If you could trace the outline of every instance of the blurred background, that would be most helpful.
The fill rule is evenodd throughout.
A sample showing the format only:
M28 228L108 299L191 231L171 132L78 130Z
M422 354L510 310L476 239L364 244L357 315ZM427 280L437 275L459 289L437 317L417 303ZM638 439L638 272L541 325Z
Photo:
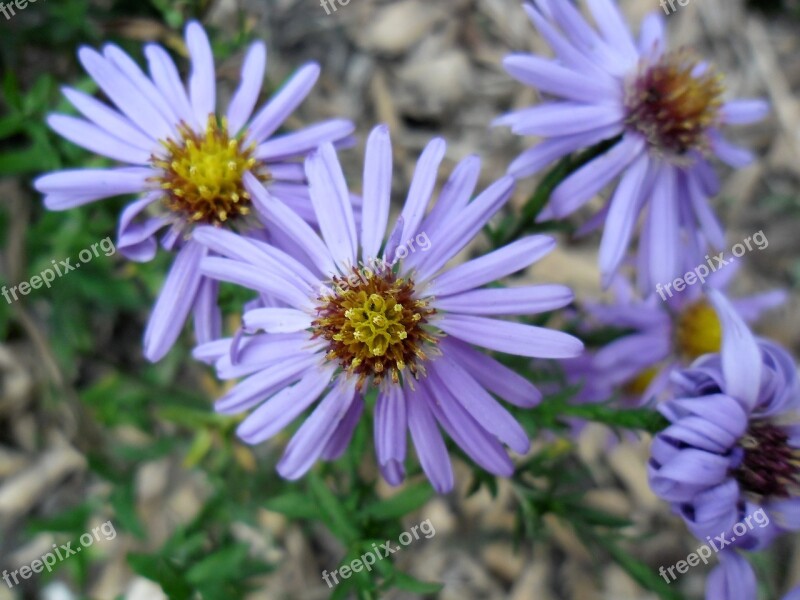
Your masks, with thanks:
M102 253L72 273L13 302L0 302L0 570L16 570L54 549L110 521L116 535L100 535L91 546L11 588L0 580L0 599L313 599L331 596L320 572L337 568L349 550L336 529L358 522L360 539L392 540L407 527L429 519L436 532L396 554L387 598L462 598L511 600L701 598L708 568L694 568L668 591L647 592L659 569L685 558L698 544L649 490L645 474L648 440L631 438L611 443L608 430L592 425L571 441L542 434L531 451L542 474L557 473L587 509L585 523L566 522L555 512L527 513L521 481L475 481L469 468L456 458L458 492L435 498L421 478L413 478L396 504L367 503L397 494L377 478L369 439L362 430L336 472L325 469L294 485L279 480L273 469L287 434L254 449L238 443L233 433L238 420L213 413L212 401L224 391L208 369L191 361L190 333L158 366L145 362L140 348L144 326L169 261L165 254L144 265ZM141 44L155 39L170 49L186 72L182 25L191 17L206 24L215 49L220 92L227 98L237 84L244 47L256 37L268 44L267 97L295 68L312 59L323 65L320 81L289 126L340 116L355 120L359 145L341 156L351 182L358 184L364 136L377 121L390 124L395 150L395 199L403 198L418 152L434 134L449 141L441 178L463 157L474 152L483 156L482 186L501 176L510 160L532 142L487 126L498 113L535 103L538 94L512 81L501 68L501 57L512 51L547 51L515 0L355 0L325 8L316 0L38 0L9 18L0 14L2 109L0 120L0 280L10 287L114 234L122 198L61 213L46 213L30 182L36 175L56 168L107 164L55 136L43 123L47 112L72 112L58 91L65 83L94 94L96 88L76 62L77 48L114 40L141 62ZM793 291L790 302L763 322L758 332L800 351L800 236L798 230L800 175L800 8L792 0L691 0L667 17L673 47L692 46L718 66L731 97L768 97L774 109L767 123L733 132L733 138L758 152L758 163L734 174L720 168L726 185L716 204L731 244L763 229L770 247L750 254L734 289L744 292L783 287ZM601 296L596 268L597 238L574 240L566 233L558 250L524 277L573 285L578 299ZM778 598L800 574L800 544L783 539L771 554L755 558L767 598ZM622 0L623 10L634 25L648 12L662 10L656 0ZM510 206L521 206L537 184L523 181ZM226 289L222 297L233 313L242 295ZM588 526L605 528L603 536L587 532ZM338 598L355 593L341 585Z

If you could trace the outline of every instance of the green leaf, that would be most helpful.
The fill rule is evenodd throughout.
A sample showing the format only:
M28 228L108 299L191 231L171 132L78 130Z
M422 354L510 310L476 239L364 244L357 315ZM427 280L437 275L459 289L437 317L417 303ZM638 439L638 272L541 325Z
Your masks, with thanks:
M362 516L379 520L386 520L395 519L403 516L420 508L433 497L434 493L432 487L427 483L423 483L407 487L397 494L386 500L377 502L367 507L360 512Z
M393 581L394 586L402 590L417 594L438 594L443 588L445 584L421 581L408 574L397 572Z
M87 524L92 513L92 507L87 500L73 508L59 513L51 517L45 518L32 518L25 528L31 533L50 532L58 532L78 536L86 532L87 528Z
M295 492L290 492L269 499L264 503L264 507L268 510L282 514L292 519L306 519L308 520L321 519L322 517L318 504L310 497L306 494Z
M359 534L344 506L317 474L311 474L308 479L308 484L314 498L319 505L322 515L322 520L337 537L348 546L358 538Z
M159 584L171 600L190 600L192 593L191 586L184 580L179 569L161 557L142 554L129 554L127 558L132 569L138 574Z
M140 539L145 539L146 534L142 525L136 512L136 502L134 484L130 481L123 485L117 485L113 490L110 497L110 501L115 513L115 519L118 520L123 529L128 531Z
M248 549L247 545L243 544L239 544L222 549L210 555L196 563L186 572L186 578L191 584L198 585L207 582L217 580L221 578L221 574L225 574L225 577L230 577L231 574L240 572L243 565L247 559Z
M620 548L615 544L608 540L603 540L601 542L617 564L625 570L634 580L647 589L651 590L656 593L665 600L681 600L681 595L670 587L670 584L666 583L649 565L639 561L633 556Z

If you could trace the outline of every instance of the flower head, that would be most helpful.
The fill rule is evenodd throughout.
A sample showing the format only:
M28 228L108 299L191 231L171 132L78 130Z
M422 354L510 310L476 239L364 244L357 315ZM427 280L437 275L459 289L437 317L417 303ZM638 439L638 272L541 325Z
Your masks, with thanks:
M699 285L686 288L683 292L661 298L656 293L643 300L625 279L618 276L612 281L613 303L586 303L585 308L589 321L586 333L605 328L625 331L621 336L599 349L564 363L568 382L583 384L576 398L580 402L602 402L619 393L624 403L643 404L669 396L671 374L687 366L700 356L719 352L722 344L722 328L716 309L709 300L706 288ZM746 323L755 323L764 312L785 303L787 294L780 289L729 300L732 306ZM724 292L738 272L738 265L730 265L727 270L715 272L707 281L708 288Z
M292 133L273 135L310 91L319 75L319 67L312 63L301 68L264 107L254 113L264 76L267 49L260 41L251 46L243 63L241 83L224 113L217 114L215 74L212 49L201 24L191 21L186 28L186 43L193 66L186 86L181 80L177 68L165 50L154 43L145 46L149 75L118 47L108 43L101 53L86 47L79 49L81 63L113 105L109 106L76 89L64 88L64 94L85 118L52 114L47 121L56 132L79 146L127 165L108 169L82 169L61 171L41 176L34 184L44 195L45 206L52 210L64 210L101 199L124 194L140 195L121 213L117 248L130 260L147 261L157 252L157 233L167 227L161 245L178 253L155 306L145 336L145 355L152 361L163 357L177 338L190 312L195 311L195 330L200 341L210 341L219 335L219 316L216 307L216 283L198 275L198 265L206 250L192 241L192 230L198 223L230 228L247 235L261 237L268 235L253 214L250 195L243 183L247 174L269 186L273 194L302 211L310 202L301 164L296 162L321 142L343 140L354 130L350 121L334 119Z
M540 219L563 218L578 210L618 177L620 182L601 211L583 230L588 231L605 223L599 258L604 284L608 285L622 263L640 215L644 215L640 234L638 266L642 291L673 280L685 264L700 265L709 247L721 248L724 244L724 234L709 204L709 198L718 192L719 183L708 159L715 157L738 169L751 161L753 154L726 141L719 129L726 124L746 124L761 120L768 111L767 103L757 100L724 100L723 81L713 68L686 50L668 51L662 16L655 13L644 19L638 41L633 38L613 0L589 0L585 1L598 29L593 28L568 0L538 0L523 6L535 26L555 52L555 60L527 54L513 54L505 58L504 65L511 76L553 98L540 105L513 112L496 119L495 124L510 126L514 134L539 136L545 140L522 154L509 166L509 175L525 178L565 155L609 140L611 147L566 178L554 191Z
M522 454L530 447L525 431L493 395L524 408L537 404L542 396L530 382L472 346L529 357L561 358L577 356L582 350L582 342L564 333L493 317L530 314L557 309L572 302L571 290L559 285L538 285L509 288L483 287L527 267L554 248L553 238L534 235L448 270L444 266L470 242L513 192L513 178L503 177L470 201L478 179L479 161L471 156L458 165L428 212L445 146L441 139L434 139L420 156L402 212L384 242L389 216L392 163L388 128L381 126L373 130L367 141L361 223L357 229L343 173L332 145L324 144L306 160L306 171L321 236L249 174L244 183L263 218L288 234L282 249L214 228L198 228L196 238L221 257L204 258L201 267L206 276L239 284L262 293L261 301L242 316L246 333L198 347L196 357L214 363L221 378L249 375L217 403L218 411L239 412L258 406L239 427L238 434L250 444L268 439L322 398L290 442L277 468L287 478L299 478L319 458L332 459L344 451L370 392L378 393L374 411L376 451L382 474L393 485L403 480L407 430L411 433L422 467L438 491L448 491L453 486L453 475L440 427L478 464L495 474L509 476L514 468L502 444Z
M800 428L797 411L800 400L796 368L792 359L783 349L770 342L756 341L740 317L720 293L713 290L709 295L722 322L723 338L721 352L699 358L690 368L675 374L676 397L660 406L660 410L672 424L654 439L649 468L651 486L657 495L670 502L699 539L733 531L728 537L740 549L762 548L783 530L800 530ZM737 532L733 527L760 510L768 517L770 526Z

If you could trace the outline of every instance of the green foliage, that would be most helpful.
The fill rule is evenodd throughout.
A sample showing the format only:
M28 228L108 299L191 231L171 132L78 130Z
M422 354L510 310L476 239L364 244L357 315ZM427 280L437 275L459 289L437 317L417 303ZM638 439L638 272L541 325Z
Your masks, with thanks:
M46 340L63 379L48 386L45 405L55 413L72 394L92 423L99 444L88 444L90 475L106 491L56 514L28 521L28 535L48 531L73 540L86 531L93 515L109 513L118 531L139 541L138 550L127 553L132 571L159 584L171 600L240 598L259 585L259 577L281 567L252 554L251 547L233 534L234 523L256 524L260 510L278 513L309 531L324 526L339 542L342 554L317 567L332 570L397 537L417 521L434 493L412 457L409 461L409 482L388 499L377 495L373 470L364 468L364 462L374 462L370 412L376 400L374 391L366 399L367 410L345 454L336 462L319 466L301 482L287 482L275 475L272 447L256 458L234 438L239 419L213 413L210 398L218 392L200 384L209 374L190 360L190 343L187 337L158 365L147 364L141 353L141 333L172 257L162 253L149 264L128 263L116 255L96 257L80 269L12 305L0 301L0 331L11 341L30 335L30 320ZM15 285L107 237L114 239L118 216L127 199L106 201L62 213L46 213L31 185L31 178L52 169L108 165L55 135L44 124L48 112L73 112L58 93L61 81L93 94L98 90L73 64L66 80L44 72L25 72L18 49L47 49L72 58L79 44L100 44L101 37L96 24L123 17L155 20L176 31L190 18L202 16L210 4L204 0L115 1L107 14L88 0L52 1L35 5L42 18L6 34L0 44L4 112L0 119L0 177L14 177L20 202L0 208L0 239L5 249L20 229L25 233L12 265L5 265L2 284ZM675 597L649 569L624 549L629 521L587 506L583 494L593 480L566 443L555 443L520 464L512 480L518 516L515 542L529 545L548 535L544 515L554 515L570 524L590 549L598 548L644 586L666 599ZM149 548L147 526L138 511L136 480L143 463L175 457L210 490L197 515L178 526L161 547ZM614 428L655 433L665 426L664 419L650 409L619 410L610 405L575 405L570 402L575 390L567 389L533 409L512 411L533 437L546 433L565 434L571 418L601 423ZM490 235L495 247L532 232L556 230L564 225L534 222L558 182L609 146L610 141L575 157L567 157L548 174L519 215L508 215ZM331 598L377 598L392 589L434 598L443 584L421 581L397 569L392 556L342 582L331 591ZM223 285L220 303L226 315L233 315L253 295L239 287ZM533 369L528 359L497 357L537 384L560 376L544 369ZM468 494L498 495L498 479L475 467ZM96 557L88 552L64 564L80 585L86 584ZM213 40L220 59L241 48L251 35L243 29L231 40ZM606 330L589 342L603 344L623 333ZM472 464L451 442L450 453ZM551 316L542 314L530 322L545 325ZM137 443L119 432L134 432Z

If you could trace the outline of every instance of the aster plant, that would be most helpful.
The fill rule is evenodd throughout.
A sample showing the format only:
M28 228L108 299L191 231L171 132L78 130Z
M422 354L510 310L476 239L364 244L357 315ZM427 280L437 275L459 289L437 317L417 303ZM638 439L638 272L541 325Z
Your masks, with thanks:
M85 46L77 53L82 65L113 105L109 106L78 90L64 87L63 93L84 118L58 114L48 117L49 126L63 137L88 150L126 165L112 168L71 169L43 175L34 182L49 210L65 210L114 196L134 194L138 196L120 214L117 249L129 260L149 261L157 254L159 231L165 230L159 244L176 255L150 317L144 339L144 355L153 362L161 359L173 345L193 311L198 340L209 341L219 336L220 316L216 303L217 284L200 274L199 264L206 253L205 247L192 241L192 232L197 225L213 225L257 237L265 237L264 227L253 214L250 194L243 184L247 174L268 186L273 194L302 211L309 200L301 164L295 162L323 141L343 141L353 130L353 123L342 119L329 120L291 133L275 135L285 121L310 92L320 73L319 65L310 63L300 68L262 108L255 110L262 86L266 63L266 47L261 41L252 44L243 62L241 82L225 111L217 113L216 77L211 46L203 26L193 20L186 27L186 44L191 60L191 72L185 85L174 62L161 46L149 43L145 48L149 74L144 73L132 58L114 44L106 44L101 53Z
M740 265L729 266L674 294L661 285L710 261L705 254L726 240L711 204L720 187L713 162L743 168L753 155L723 138L722 127L758 122L769 112L763 100L727 100L723 78L688 49L668 50L662 16L648 15L635 39L613 0L585 0L593 25L572 0L530 0L522 7L555 56L511 54L502 62L508 74L545 95L544 103L507 114L494 122L541 141L516 158L501 177L479 191L480 159L462 158L438 188L447 145L440 137L428 142L418 159L397 215L392 218L393 156L388 126L372 128L366 141L360 194L352 193L336 150L351 143L352 122L329 119L290 133L281 128L312 89L321 71L314 62L303 66L258 109L266 64L266 46L257 41L246 51L238 87L227 107L219 107L212 46L202 25L191 20L184 30L191 71L184 82L166 50L155 44L145 45L147 72L113 43L77 54L108 103L71 87L62 92L82 116L51 114L46 121L56 134L118 165L107 168L72 168L43 175L34 181L47 209L61 211L117 196L134 196L119 215L117 248L129 261L151 261L161 248L175 257L146 326L143 354L154 363L165 356L193 316L196 342L192 357L214 368L214 416L203 393L197 411L184 415L188 398L165 399L163 408L179 427L198 427L184 464L208 470L210 485L222 484L195 520L153 556L129 556L136 573L159 581L170 596L242 597L254 570L240 541L251 505L326 526L352 557L364 556L436 493L449 493L456 485L452 456L462 457L471 474L468 491L498 495L498 477L512 480L502 490L518 512L515 535L535 541L551 516L567 524L592 552L599 548L642 585L667 600L681 597L668 580L621 545L630 522L600 508L588 493L596 481L582 457L571 451L585 422L607 425L615 433L653 435L647 470L651 487L702 543L727 536L705 585L708 600L756 600L759 589L749 555L800 529L800 392L794 360L784 348L749 331L763 313L787 300L782 290L735 298L727 293ZM551 314L574 303L570 287L512 280L555 249L555 239L545 234L610 186L610 197L578 233L604 228L598 256L603 286L612 290L611 302L583 302L568 310L563 332L551 328ZM388 555L353 578L342 576L334 595L373 598L392 586L423 596L441 588L396 572ZM517 182L557 162L521 211L510 201ZM147 365L141 382L119 382L125 410L103 410L115 418L133 404L124 388L141 384L146 393L162 366ZM262 469L241 443L279 448L276 469ZM222 287L252 294L249 301L223 316L217 300ZM115 479L114 508L125 512L134 468ZM209 564L228 564L224 584L205 577ZM97 455L103 478L115 472L119 457ZM207 521L217 512L227 534L206 535ZM737 526L760 513L769 522L740 533ZM475 243L483 230L494 245L488 252ZM152 448L119 453L153 459ZM365 439L374 444L374 459L363 460ZM195 540L223 546L216 555ZM638 232L638 254L627 252ZM783 600L800 600L799 588Z
M731 554L722 560L720 569L709 581L710 589L727 595L709 595L714 598L756 597L754 593L743 596L741 589L755 589L755 577L734 566L743 562L733 549L749 551L766 548L779 535L800 530L800 427L798 423L800 400L796 366L788 353L772 342L756 339L730 304L718 291L709 294L722 322L723 338L721 352L700 357L689 369L674 374L675 397L658 408L671 424L655 438L648 467L651 486L655 493L670 504L700 540L718 540ZM727 572L732 571L751 581L736 591ZM764 514L757 527L743 527L756 514Z
M448 270L446 265L509 199L514 183L510 176L498 180L470 201L478 177L479 163L473 156L460 163L427 213L445 146L440 138L430 142L420 157L400 217L388 230L392 164L389 130L380 125L370 133L365 158L362 223L357 229L345 179L332 145L324 144L305 161L311 196L321 231L321 237L249 174L244 182L264 220L287 232L297 248L296 255L210 227L198 228L194 237L216 255L202 260L201 271L208 277L239 284L262 293L262 306L253 307L242 315L246 333L198 347L195 356L215 363L220 378L248 375L216 404L220 412L236 412L256 407L237 430L246 442L259 443L276 434L310 406L317 405L292 438L277 468L289 480L302 476L318 458L333 459L343 453L371 389L377 392L374 420L376 454L382 474L393 485L404 479L407 431L411 434L422 467L438 492L451 490L454 477L440 427L481 467L499 476L511 476L514 466L502 445L524 455L530 445L525 430L491 394L517 406L534 407L542 397L534 385L473 346L520 356L556 359L574 357L582 351L582 343L568 334L495 317L532 314L557 309L572 302L572 293L564 286L547 284L487 289L488 284L525 268L553 249L553 238L534 235ZM430 242L428 250L409 251L409 242L422 235Z
M571 153L603 143L605 150L557 184L538 220L561 219L575 213L608 185L618 181L608 201L582 231L604 226L598 262L606 286L622 264L640 218L642 223L637 263L640 289L648 293L658 285L672 281L684 266L702 264L709 249L724 247L724 232L711 207L709 200L719 192L719 183L710 159L716 158L737 169L746 165L753 159L752 153L725 140L721 127L759 122L769 112L767 103L760 100L725 100L722 77L711 66L687 49L668 50L662 14L654 13L644 19L638 39L634 38L613 0L587 0L586 5L597 26L593 28L571 2L563 0L532 0L523 6L534 26L555 52L554 59L523 53L507 55L502 64L513 78L546 94L548 101L498 117L493 124L509 126L515 134L541 137L543 141L522 153L508 168L508 173L517 178L527 177Z
M624 404L631 406L646 404L667 394L672 373L687 367L700 356L720 352L722 337L721 324L715 309L708 299L707 290L718 290L724 294L740 270L736 264L713 274L704 285L687 287L683 292L662 299L655 293L643 299L626 278L618 276L612 281L613 303L585 302L583 307L586 319L580 324L587 337L597 331L608 329L626 332L595 350L563 363L569 381L582 387L574 399L580 402L602 402L618 394ZM746 323L755 324L765 312L784 304L787 298L786 291L777 289L738 298L729 298L730 304Z

